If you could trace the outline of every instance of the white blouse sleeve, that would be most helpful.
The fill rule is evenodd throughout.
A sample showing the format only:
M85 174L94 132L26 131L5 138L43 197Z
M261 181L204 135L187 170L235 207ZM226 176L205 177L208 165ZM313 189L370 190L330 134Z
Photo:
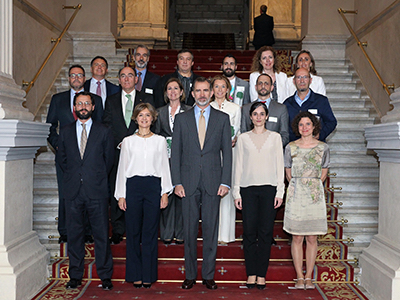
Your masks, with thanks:
M249 83L250 97L250 101L252 102L259 98L255 87L257 79L260 74L258 72L254 72L250 74Z
M241 116L241 110L240 106L237 106L234 113L233 123L232 126L234 127L235 135L236 136L238 136L240 134Z
M165 138L162 138L160 145L161 164L160 168L161 172L161 195L171 192L173 188L171 178L170 168L167 150L167 143Z
M232 193L234 200L237 199L241 198L240 192L241 176L242 178L243 168L243 154L244 156L243 147L243 135L240 135L238 138L234 153L233 174L233 188Z
M125 139L120 143L121 147L120 155L118 168L116 177L115 190L114 196L117 201L121 198L126 198L126 168L128 167L130 154L129 153L129 148L127 144L127 140Z

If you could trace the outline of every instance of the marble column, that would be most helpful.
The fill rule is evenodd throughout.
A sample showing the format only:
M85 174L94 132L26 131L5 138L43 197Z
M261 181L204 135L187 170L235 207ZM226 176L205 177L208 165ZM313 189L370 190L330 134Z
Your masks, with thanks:
M378 234L374 236L369 247L363 251L360 257L360 265L362 269L361 280L361 285L377 300L400 299L400 233L399 229L400 207L400 186L399 184L400 172L400 90L399 87L391 96L391 103L395 108L382 118L384 123L370 126L365 129L365 136L368 142L367 147L374 150L378 154L380 163L379 215Z
M45 284L48 274L47 267L49 255L45 248L40 244L37 234L32 230L33 198L33 159L38 148L47 144L46 140L49 125L45 124L32 122L34 116L22 106L25 93L15 82L12 76L13 48L12 50L13 0L0 0L0 292L0 299L8 300L19 299L29 299Z

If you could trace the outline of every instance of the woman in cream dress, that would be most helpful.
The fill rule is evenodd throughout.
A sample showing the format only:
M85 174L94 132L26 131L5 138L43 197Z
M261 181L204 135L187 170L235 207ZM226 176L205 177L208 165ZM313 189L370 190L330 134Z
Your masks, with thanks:
M211 102L211 106L228 114L230 118L232 137L232 147L234 147L240 130L241 111L240 106L228 100L229 93L231 89L230 83L223 75L217 75L212 79L211 84L213 91L213 97L214 101ZM235 214L236 212L231 192L230 192L221 199L220 207L219 230L218 240L220 244L235 242Z

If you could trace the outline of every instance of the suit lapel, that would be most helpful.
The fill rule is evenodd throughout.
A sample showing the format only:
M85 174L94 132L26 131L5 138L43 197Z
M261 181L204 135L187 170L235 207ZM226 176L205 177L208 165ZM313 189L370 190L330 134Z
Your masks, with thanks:
M83 158L84 161L90 153L94 147L96 141L99 134L99 132L98 128L94 122L93 122L91 127L89 137L88 137L86 146Z
M210 113L208 122L207 126L205 139L204 142L204 147L206 144L213 132L216 124L217 123L217 119L215 115L215 110L214 108L210 106Z
M70 90L69 90L65 92L65 101L61 101L61 105L63 106L61 110L59 111L64 111L69 113L66 114L71 123L75 121L76 121L71 110L70 94Z
M190 116L188 119L188 127L191 132L191 136L194 136L196 141L196 144L200 150L200 143L198 137L198 133L196 121L194 110L193 108L191 112L190 111Z
M169 112L169 105L164 106L164 109L161 110L160 118L162 119L162 123L163 123L167 124L166 129L166 133L170 136L172 136L172 132L170 127ZM175 116L176 118L176 115Z

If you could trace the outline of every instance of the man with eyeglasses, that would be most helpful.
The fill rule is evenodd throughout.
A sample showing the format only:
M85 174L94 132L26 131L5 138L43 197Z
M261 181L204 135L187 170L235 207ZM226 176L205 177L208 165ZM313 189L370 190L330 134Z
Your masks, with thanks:
M120 152L117 148L124 138L134 133L138 128L137 124L131 119L134 108L141 103L149 103L154 106L153 98L142 91L134 90L138 80L136 74L136 70L131 67L125 67L120 69L118 74L119 80L122 90L116 94L107 97L103 120L104 124L111 128L114 138L114 146L116 150L114 164L110 176L110 188L111 192L110 209L110 213L112 229L112 236L110 240L111 244L119 244L125 232L125 223L124 212L119 208L118 203L113 197L115 190L115 184Z
M72 65L69 69L69 84L71 89L67 91L59 93L53 95L50 104L46 121L46 123L51 123L50 131L48 139L49 144L53 147L56 155L56 170L59 196L58 219L58 229L60 236L58 243L67 242L66 220L65 213L65 207L62 189L63 172L57 162L58 148L58 129L76 121L77 117L73 108L73 101L75 94L83 91L83 87L85 80L85 71L83 67L79 65ZM102 101L99 96L94 96L95 102L95 110L93 111L92 118L97 121L102 121L103 110ZM87 231L86 242L93 242L89 228Z
M104 57L100 56L95 56L91 61L91 68L92 78L87 80L84 84L84 90L89 91L94 94L100 96L102 99L103 109L105 106L105 102L107 97L112 95L120 91L120 87L112 83L105 79L108 72L108 62Z
M279 133L281 136L283 147L284 148L289 141L289 118L288 114L287 109L284 105L275 101L271 97L271 93L274 87L271 77L267 74L262 74L258 76L256 83L256 90L258 95L258 99L254 101L262 102L267 105L268 111L268 118L265 124L266 129ZM241 126L241 132L251 131L252 127L252 122L250 118L250 110L252 103L248 103L242 107Z
M149 95L154 99L154 92L158 82L160 78L160 76L149 71L147 68L150 57L150 51L147 46L143 45L138 45L134 51L134 55L135 67L138 80L135 86L135 89L140 92L141 91Z
M321 141L325 142L326 138L333 132L337 125L337 121L333 113L327 97L320 94L315 93L309 88L312 81L312 79L308 70L304 68L299 68L295 73L293 80L296 87L296 93L285 100L283 104L287 107L289 115L289 122L291 124L296 115L302 111L307 111L315 115L319 120L321 128L318 138ZM289 138L291 142L299 138L295 136L295 135L290 125L289 128Z
M95 254L97 274L102 281L102 288L107 291L112 289L111 277L113 272L113 264L110 245L108 238L108 227L109 223L108 212L108 176L114 161L114 148L111 130L99 122L92 120L91 116L95 109L94 95L86 90L75 95L73 105L78 120L61 128L59 138L58 162L64 174L63 181L63 193L65 201L66 213L68 217L66 223L68 238L68 248L69 266L68 271L70 280L66 285L66 289L75 289L80 286L84 272L85 240L85 219L89 220L92 228L95 244Z

